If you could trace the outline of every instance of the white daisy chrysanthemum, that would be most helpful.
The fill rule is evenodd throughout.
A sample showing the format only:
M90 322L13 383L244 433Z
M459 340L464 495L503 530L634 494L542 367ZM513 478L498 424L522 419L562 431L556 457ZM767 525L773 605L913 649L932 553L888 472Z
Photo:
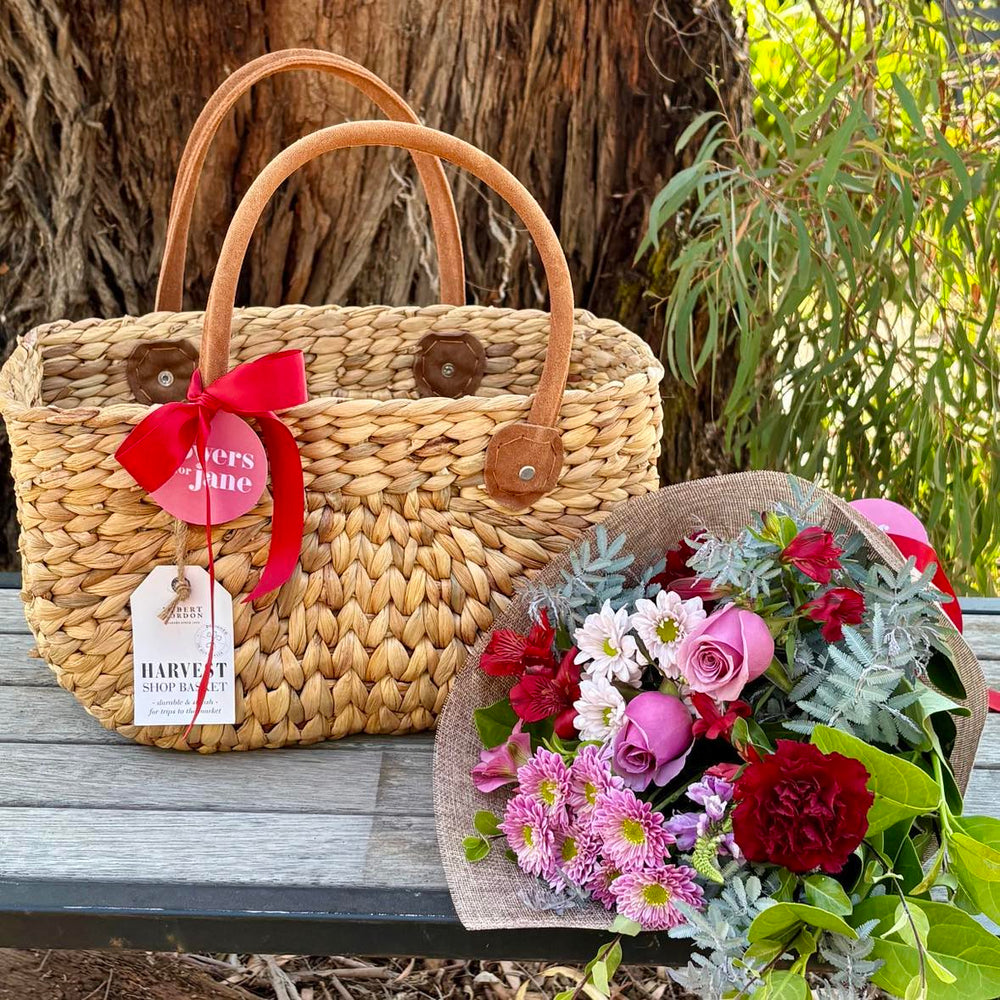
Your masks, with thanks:
M677 677L676 660L677 651L681 643L692 630L707 617L701 598L696 596L684 601L677 593L662 590L656 595L656 600L640 599L636 601L636 610L631 617L631 624L660 670L668 677Z
M610 682L616 680L637 688L641 684L642 668L637 659L638 648L635 638L628 634L631 626L628 612L624 607L613 612L609 601L605 601L600 612L588 615L583 624L574 634L574 641L578 649L577 662L591 661L584 671L587 678L602 677Z
M577 713L575 724L582 740L604 742L616 735L624 722L626 704L622 693L604 677L596 676L580 681L580 697L573 706Z

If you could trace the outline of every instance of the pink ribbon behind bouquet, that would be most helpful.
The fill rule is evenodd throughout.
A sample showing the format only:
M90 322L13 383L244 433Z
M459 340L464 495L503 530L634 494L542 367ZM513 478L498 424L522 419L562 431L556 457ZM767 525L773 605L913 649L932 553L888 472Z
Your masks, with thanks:
M883 530L906 558L914 557L917 571L922 571L932 563L936 565L936 571L931 583L940 591L951 596L952 600L942 605L943 610L959 632L963 632L963 617L956 593L943 568L942 561L929 543L929 536L924 526L912 512L898 503L880 498L864 498L849 502L851 506ZM1000 712L1000 691L990 689L988 698L990 710Z

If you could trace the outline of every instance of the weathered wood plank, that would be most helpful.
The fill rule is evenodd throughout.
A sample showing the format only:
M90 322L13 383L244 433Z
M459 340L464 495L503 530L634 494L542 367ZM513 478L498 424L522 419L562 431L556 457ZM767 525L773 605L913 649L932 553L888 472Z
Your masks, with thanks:
M445 887L431 817L380 817L376 825L370 816L350 816L315 813L285 814L210 813L197 817L178 811L83 810L11 808L3 810L0 828L0 879L127 881L229 885L372 886L437 889Z
M24 608L20 596L20 592L15 590L0 590L0 635L12 634L17 635L26 635L30 633L24 614Z
M994 614L964 615L964 637L980 660L1000 660L1000 615Z
M969 815L980 815L1000 818L1000 790L996 771L976 766L970 779L964 801L964 812Z
M77 809L162 809L189 812L433 815L430 785L432 737L402 737L403 747L396 746L397 738L361 737L276 753L198 755L173 753L129 744L116 746L10 745L2 750L3 779L0 783L0 807L35 807Z
M29 634L7 635L0 634L0 686L49 687L58 687L54 672L42 659L28 655L34 647L34 638Z
M58 688L0 686L0 743L83 744L130 744L125 738L101 726L96 719L89 715L70 693Z

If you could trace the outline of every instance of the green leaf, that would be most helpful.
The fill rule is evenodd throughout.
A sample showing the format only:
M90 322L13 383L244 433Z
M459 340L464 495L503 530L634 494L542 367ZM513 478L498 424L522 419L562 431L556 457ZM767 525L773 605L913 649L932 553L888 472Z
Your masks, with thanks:
M787 949L787 941L764 938L755 942L748 947L743 956L744 960L759 967L769 964L784 954Z
M834 133L827 149L823 166L820 171L816 181L816 189L817 199L821 204L825 202L829 189L834 180L848 146L852 138L858 123L858 108L854 108Z
M903 110L914 129L926 139L926 133L921 115L915 99L903 80L896 73L892 73L891 77L894 90L899 98Z
M952 905L909 898L907 904L911 910L920 909L927 917L927 954L930 959L927 980L927 1000L993 1000L1000 992L1000 942L970 916ZM918 951L895 934L887 933L896 921L897 897L887 896L869 898L856 907L851 921L859 925L871 919L879 919L872 957L882 960L884 964L872 977L873 984L896 996L903 996L913 978L919 975ZM945 977L954 976L955 982L946 982L940 977L937 965L945 970Z
M781 868L778 873L779 883L778 890L774 893L772 898L779 902L789 902L793 900L795 891L799 883L799 876L792 872L786 868Z
M482 860L486 858L490 852L491 846L490 842L479 836L470 836L463 839L463 844L466 860L474 863Z
M870 777L868 786L875 794L875 800L868 814L869 836L887 829L904 819L935 812L940 804L941 792L937 784L923 771L915 765L877 749L862 741L841 731L824 726L816 726L810 740L824 753L838 753L859 760L868 770Z
M590 968L590 974L591 980L596 989L603 995L607 996L610 991L610 979L607 966L604 961L595 961Z
M995 861L1000 851L1000 820L989 817L971 816L956 820L961 832L949 837L947 843L951 872L957 879L964 892L981 912L995 922L1000 923L1000 885L994 877L985 877L996 872Z
M944 846L942 845L935 853L932 863L925 876L920 882L911 889L907 890L908 894L914 896L921 896L926 894L933 885L937 884L940 875L944 857Z
M840 916L847 916L852 912L853 906L850 899L841 884L831 877L817 874L806 877L803 882L806 899L809 904Z
M858 935L842 917L816 906L791 902L784 902L774 904L761 912L753 921L748 932L748 940L752 943L764 939L789 939L803 925L842 934L855 939Z
M647 242L658 248L659 244L659 232L662 227L691 195L699 181L711 165L709 161L702 161L683 169L674 175L654 199L650 207L647 238Z
M763 984L755 990L752 996L753 1000L807 1000L811 996L811 992L805 979L800 975L787 971L777 970L768 973Z
M499 817L489 811L484 810L476 812L474 819L474 825L476 830L484 837L495 836L500 834L499 825Z
M680 153L687 145L693 136L709 121L720 114L716 111L707 111L700 114L684 129L675 146L675 153Z
M641 931L641 926L638 922L618 913L610 928L611 933L620 934L627 936L637 936Z
M974 196L971 178L959 153L948 141L944 135L937 127L933 126L934 137L938 148L951 167L960 187L962 194L967 201L971 201Z
M485 708L476 709L474 713L475 724L481 740L484 746L489 749L503 744L511 734L519 719L510 704L509 699L505 697Z
M932 652L926 670L927 678L933 687L945 695L958 700L966 700L967 693L951 657L943 650L935 648Z

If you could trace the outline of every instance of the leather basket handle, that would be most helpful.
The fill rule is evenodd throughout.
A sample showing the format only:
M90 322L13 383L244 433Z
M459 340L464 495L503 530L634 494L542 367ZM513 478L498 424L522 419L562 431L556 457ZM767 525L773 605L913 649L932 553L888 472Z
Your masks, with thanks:
M223 244L206 306L200 357L201 374L206 386L228 371L232 318L240 270L254 230L267 201L296 169L327 151L360 146L393 146L445 159L466 169L502 197L522 219L538 250L546 274L550 301L550 334L545 360L527 420L498 427L489 442L484 470L484 484L491 497L508 508L524 508L553 489L561 472L563 452L557 422L569 369L574 327L574 295L568 265L557 237L543 210L516 177L486 153L456 137L417 124L371 121L347 123L326 128L300 139L280 153L257 176L237 208Z
M263 55L245 65L228 77L207 102L192 129L183 152L172 197L165 245L155 301L155 310L180 311L182 307L186 249L195 195L209 147L224 119L239 99L255 84L272 75L298 69L320 70L347 81L369 97L391 119L419 124L419 118L406 101L375 74L355 62L330 52L310 49L287 49ZM466 302L463 250L452 192L440 159L415 152L413 158L426 193L438 252L442 302L463 306Z

